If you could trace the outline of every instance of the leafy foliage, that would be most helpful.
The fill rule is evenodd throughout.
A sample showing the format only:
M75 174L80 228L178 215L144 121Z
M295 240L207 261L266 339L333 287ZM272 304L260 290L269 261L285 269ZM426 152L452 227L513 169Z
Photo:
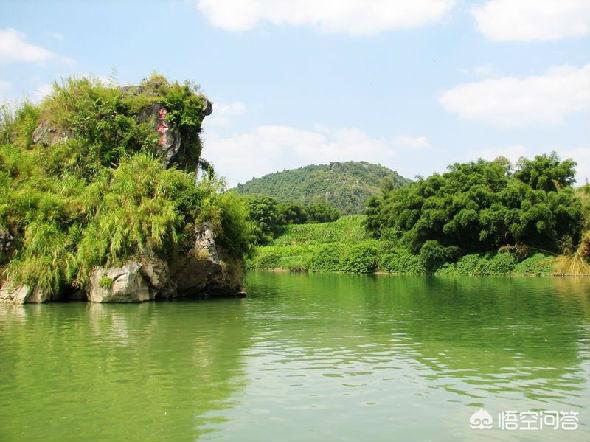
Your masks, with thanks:
M427 241L438 241L443 247L456 247L459 253L494 251L506 244L524 244L530 247L557 253L564 237L569 236L575 244L580 238L582 223L582 210L580 202L570 185L574 174L573 163L570 159L560 163L556 155L538 156L532 161L523 159L519 162L520 170L511 174L510 164L504 159L450 165L448 172L442 175L436 174L399 189L395 189L369 202L367 213L367 228L374 237L399 240L415 251L419 251Z
M417 254L397 241L371 239L364 228L365 216L345 216L334 222L319 224L288 225L281 235L272 241L269 245L257 247L247 263L250 268L265 270L281 269L295 271L366 273L378 271L393 273L418 275L429 273L454 276L471 275L476 276L499 275L549 275L554 273L555 258L540 253L532 254L526 249L511 249L495 252L469 254L459 258L455 247L442 246L439 242L431 240L426 242Z
M273 198L265 196L256 195L246 197L249 209L249 216L253 223L253 227L254 237L256 244L267 244L283 232L286 224L320 223L334 221L340 217L340 213L335 209L325 204L316 204L309 206L303 206L296 203L284 203L280 204Z
M407 184L409 180L400 176L395 172L383 166L362 162L334 162L327 165L311 165L296 169L273 173L260 178L256 178L236 187L236 191L243 194L254 194L270 196L282 203L291 202L307 206L322 203L335 208L344 214L359 214L364 211L366 202L370 197L378 194L383 186L394 188Z

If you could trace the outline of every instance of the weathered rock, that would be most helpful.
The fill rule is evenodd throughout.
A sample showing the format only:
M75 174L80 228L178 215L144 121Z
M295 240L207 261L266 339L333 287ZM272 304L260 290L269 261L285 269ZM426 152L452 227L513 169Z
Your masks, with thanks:
M159 147L163 164L168 167L177 161L182 147L181 135L179 129L170 124L166 118L168 111L162 104L155 103L149 106L140 113L139 117L139 121L149 121L153 124L154 130L158 132L159 136Z
M202 297L212 295L235 295L241 291L243 277L242 266L240 262L229 263L223 260L216 244L214 232L208 223L204 223L195 233L195 240L193 249L187 254L183 256L175 256L170 265L171 276L176 281L177 295L181 297Z
M220 260L215 241L214 233L209 223L204 223L196 232L195 243L194 248L196 257L203 260L209 260L218 265Z
M0 289L0 302L4 303L13 304L36 303L43 303L57 299L51 295L51 294L37 287L32 288L27 285L15 285L9 282L5 282Z
M0 230L0 253L7 253L11 250L14 238L13 237L8 231Z
M158 258L143 256L140 262L141 266L141 270L149 286L151 299L170 299L175 297L177 292L176 283L171 277L168 263Z
M32 291L30 287L25 285L14 286L9 283L5 283L0 289L0 300L2 303L15 304L24 304L29 297Z
M33 143L43 145L47 147L52 146L60 142L65 141L70 137L68 133L62 130L59 130L46 121L41 121L37 128L33 131L32 135L32 139Z
M88 292L88 300L92 302L141 302L153 299L149 289L149 285L143 273L141 264L134 262L129 262L123 266L116 268L105 268L99 267L94 269L91 274Z
M219 262L215 262L209 259L200 258L191 253L189 255L177 258L171 263L171 275L175 279L177 286L177 294L179 297L192 298L206 297L212 295L236 295L241 291L243 276L240 264L229 265L223 261Z

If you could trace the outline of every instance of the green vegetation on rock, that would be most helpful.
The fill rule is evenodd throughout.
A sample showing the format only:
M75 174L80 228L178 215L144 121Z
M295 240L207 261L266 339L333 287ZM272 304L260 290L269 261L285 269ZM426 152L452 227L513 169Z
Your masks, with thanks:
M25 104L13 113L5 112L0 123L0 271L14 283L29 285L50 293L85 287L92 269L97 266L116 266L133 257L152 256L164 259L193 246L196 228L206 223L215 232L216 240L230 259L240 260L249 247L249 224L246 205L233 195L222 193L222 185L214 179L195 180L196 167L208 164L202 161L199 134L203 118L211 112L211 104L192 84L169 83L164 77L154 75L137 86L127 87L108 86L90 79L70 80L54 85L53 92L40 105Z
M259 178L255 178L236 187L236 191L242 194L253 194L270 196L281 202L293 202L303 205L310 205L322 203L332 206L344 214L360 214L364 212L367 200L372 196L378 195L382 188L396 188L406 184L411 181L402 177L395 172L383 166L364 162L334 162L326 165L311 165L300 168L273 173Z

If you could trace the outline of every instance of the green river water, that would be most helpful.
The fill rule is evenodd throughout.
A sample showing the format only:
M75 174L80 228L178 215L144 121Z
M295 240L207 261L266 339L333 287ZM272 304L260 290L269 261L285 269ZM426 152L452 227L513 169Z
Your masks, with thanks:
M206 440L249 441L521 441L590 441L590 279L444 278L253 273L247 277L248 298L189 302L150 303L138 305L97 305L78 303L0 307L0 441L183 441ZM540 413L576 412L578 429L500 430L498 413L505 411ZM493 429L470 429L470 416L483 407L494 418Z

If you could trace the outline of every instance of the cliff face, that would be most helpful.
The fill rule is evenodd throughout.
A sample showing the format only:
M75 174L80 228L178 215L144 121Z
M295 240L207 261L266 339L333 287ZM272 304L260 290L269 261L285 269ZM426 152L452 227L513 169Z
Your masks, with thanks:
M161 77L153 77L140 85L113 88L81 82L59 88L38 108L32 110L28 127L35 123L30 135L23 137L19 132L19 114L12 123L0 128L13 144L14 151L38 163L40 178L51 183L42 195L50 201L28 209L17 201L38 177L29 176L16 165L6 184L6 204L15 206L14 213L0 214L0 302L31 303L76 299L94 302L136 302L216 295L235 295L241 293L243 272L242 253L219 243L231 243L231 234L225 231L224 223L239 224L240 220L232 219L236 211L226 207L214 182L195 183L202 148L199 136L202 120L212 112L212 104L192 87L171 84ZM59 236L68 244L61 248L52 243L40 249L31 239L38 236L38 241L52 242ZM76 188L63 191L58 187L64 179L76 180ZM46 204L57 204L55 211L64 211L59 217L47 210ZM44 262L48 264L38 277L33 270ZM0 174L9 161L0 154ZM56 164L43 164L42 156L58 160ZM31 218L41 218L42 223L30 222Z

